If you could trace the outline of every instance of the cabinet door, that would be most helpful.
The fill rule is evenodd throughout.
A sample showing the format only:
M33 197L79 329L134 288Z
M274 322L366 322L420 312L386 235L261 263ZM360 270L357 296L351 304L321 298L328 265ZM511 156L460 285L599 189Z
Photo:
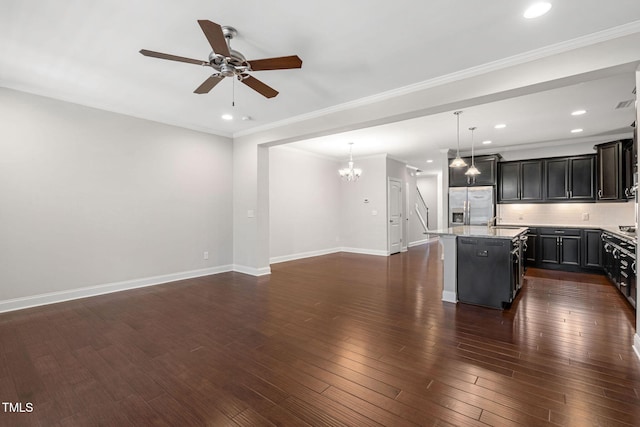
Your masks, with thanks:
M540 159L533 161L524 161L520 163L520 169L521 173L520 180L520 197L522 201L539 201L543 199L543 163Z
M500 165L500 170L498 188L500 201L519 201L520 199L519 187L520 175L520 162L502 162Z
M568 192L568 175L569 161L566 157L559 159L551 159L545 161L546 180L545 193L545 198L548 200L567 200L569 195Z
M467 167L457 168L449 168L449 187L455 187L468 186L468 177L464 174L468 169L468 165ZM464 158L465 161L469 166L471 162L469 158Z
M477 168L480 172L480 175L476 176L471 184L480 186L485 185L496 185L496 173L497 159L494 157L475 157L475 164Z
M582 266L584 267L603 268L603 254L601 236L601 230L584 230L583 245L583 261Z
M569 169L570 179L569 198L573 200L595 200L595 160L595 156L582 156L578 157L569 158Z
M581 262L581 256L580 258L581 250L581 237L565 236L559 238L560 240L559 250L560 254L560 263L564 265L571 265L580 266Z
M559 252L559 236L544 235L540 235L540 261L543 263L551 263L558 264L560 263Z
M613 143L607 144L598 147L598 200L616 200L620 198L621 192L621 180L619 175L620 167L621 145L618 141Z
M527 265L535 265L537 262L537 248L538 236L534 234L528 234L527 247L525 254L525 258Z
M632 190L633 186L633 176L635 171L637 160L635 157L633 146L633 140L628 140L623 142L622 152L623 164L623 186L622 191L625 198L630 199L634 199L634 195Z

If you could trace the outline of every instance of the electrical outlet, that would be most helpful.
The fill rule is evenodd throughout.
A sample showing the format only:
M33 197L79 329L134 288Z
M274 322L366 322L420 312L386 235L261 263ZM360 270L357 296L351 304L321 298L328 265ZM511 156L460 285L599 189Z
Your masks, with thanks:
M589 213L582 213L582 220L584 221L588 221L589 219Z
M203 258L204 260L208 260L209 258L209 253L208 251L204 251L203 254Z

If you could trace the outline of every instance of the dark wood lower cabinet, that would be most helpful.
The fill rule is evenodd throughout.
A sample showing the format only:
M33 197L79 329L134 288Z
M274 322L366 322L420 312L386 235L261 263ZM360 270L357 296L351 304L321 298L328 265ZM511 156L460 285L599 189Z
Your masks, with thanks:
M602 269L602 243L600 237L601 231L597 229L563 228L530 228L525 256L525 262L527 266L532 267L571 271L598 271Z
M588 229L583 231L583 261L582 266L588 268L603 268L603 252L601 236L601 230L597 229Z
M540 230L541 254L540 262L550 264L574 266L581 266L581 229L550 229L544 228Z

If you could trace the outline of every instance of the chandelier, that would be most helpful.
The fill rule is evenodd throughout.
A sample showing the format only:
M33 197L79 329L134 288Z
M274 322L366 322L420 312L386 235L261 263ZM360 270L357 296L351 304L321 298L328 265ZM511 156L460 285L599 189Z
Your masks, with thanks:
M350 156L349 157L348 167L346 168L339 169L339 174L341 178L347 181L355 181L362 175L362 170L358 168L354 168L354 164L352 156L352 148L353 142L350 142L349 145L350 146L349 151Z

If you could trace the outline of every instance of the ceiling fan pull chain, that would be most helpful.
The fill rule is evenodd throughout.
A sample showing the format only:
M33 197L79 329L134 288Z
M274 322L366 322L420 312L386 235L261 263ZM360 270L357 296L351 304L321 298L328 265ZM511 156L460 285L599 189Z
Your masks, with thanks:
M235 79L232 79L232 107L235 107Z

